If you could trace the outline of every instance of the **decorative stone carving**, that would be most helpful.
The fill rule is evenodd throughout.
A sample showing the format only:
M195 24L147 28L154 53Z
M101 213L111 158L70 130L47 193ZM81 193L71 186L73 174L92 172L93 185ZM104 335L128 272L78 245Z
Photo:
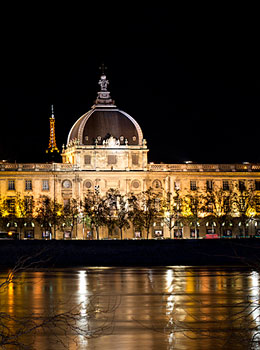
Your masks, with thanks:
M62 184L62 187L66 189L73 187L72 186L72 184L70 180L64 180Z
M106 75L102 74L100 80L99 79L99 84L101 88L101 91L107 91L107 87L109 83L110 82L106 79Z
M135 189L139 189L140 187L140 182L137 180L133 180L132 183L132 188Z
M103 141L103 145L109 147L116 147L120 146L120 140L118 140L112 136L111 135L108 139Z
M73 139L69 141L71 142L68 143L68 147L73 147L71 146L79 145L80 144L80 140L76 138Z
M152 187L156 189L158 189L162 188L162 185L160 180L154 180L152 184Z
M86 180L84 183L84 187L88 189L92 188L92 182L90 180Z

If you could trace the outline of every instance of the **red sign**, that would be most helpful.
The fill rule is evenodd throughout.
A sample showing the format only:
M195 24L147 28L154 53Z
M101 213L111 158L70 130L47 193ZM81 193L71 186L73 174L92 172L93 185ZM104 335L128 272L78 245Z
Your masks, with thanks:
M215 239L219 238L218 234L206 234L205 238L208 239Z

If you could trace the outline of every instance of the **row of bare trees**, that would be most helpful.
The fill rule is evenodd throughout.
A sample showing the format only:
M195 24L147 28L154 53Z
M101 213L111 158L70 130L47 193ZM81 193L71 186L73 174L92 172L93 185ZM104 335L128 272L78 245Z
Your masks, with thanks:
M70 232L72 236L79 222L83 224L85 228L95 232L96 239L100 239L100 228L106 225L108 232L108 237L112 237L115 230L119 230L121 239L124 237L124 230L129 229L131 224L136 231L143 232L146 238L150 238L150 230L156 221L168 227L171 239L173 230L187 225L195 230L195 237L197 237L198 227L202 225L212 225L221 236L224 229L232 226L238 228L245 236L249 222L258 223L260 211L260 196L254 188L240 188L234 184L230 189L214 188L214 189L182 191L175 189L174 193L163 193L149 189L138 194L123 195L116 189L110 189L103 197L98 190L88 192L83 202L79 202L73 198L61 204L47 196L42 196L35 202L32 197L22 197L18 194L13 200L7 198L0 200L0 224L2 228L15 227L21 236L24 229L34 222L41 226L42 232L51 231L54 239L57 230Z
M85 227L96 232L96 238L100 239L100 228L105 225L108 230L108 235L112 236L115 228L119 228L121 240L123 237L123 230L129 228L131 223L141 231L143 228L147 230L147 238L148 238L150 227L153 221L161 216L161 212L159 202L161 195L154 193L150 190L142 193L142 198L132 194L128 196L120 194L119 190L110 189L105 196L101 196L98 191L88 193L83 202L79 202L74 199L67 200L63 205L47 196L42 196L35 202L32 197L21 197L19 194L11 200L7 198L0 201L0 224L2 229L14 227L19 231L21 237L23 230L34 222L39 224L43 232L52 231L54 239L56 230L67 231L69 230L72 234L80 221Z
M258 190L257 192L252 184L247 187L240 187L238 183L233 183L226 189L215 186L209 188L192 190L182 193L177 189L173 195L168 192L168 197L164 204L165 221L171 234L172 229L179 225L187 225L194 229L196 235L199 225L212 226L217 233L221 236L227 228L234 227L238 233L239 230L241 235L245 236L248 230L248 225L253 223L257 225L260 218L260 196Z

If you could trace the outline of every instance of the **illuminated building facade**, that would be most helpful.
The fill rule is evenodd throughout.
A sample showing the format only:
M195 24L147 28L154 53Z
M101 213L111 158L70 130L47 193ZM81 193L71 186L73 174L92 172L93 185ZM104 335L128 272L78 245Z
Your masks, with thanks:
M240 186L253 186L257 193L260 189L260 164L197 164L193 163L181 164L154 164L148 162L148 148L141 129L135 119L125 112L117 108L108 91L108 80L103 72L99 81L100 88L96 101L89 111L80 117L74 124L69 133L66 146L62 151L62 163L42 164L32 164L0 163L0 195L2 199L7 199L11 204L18 192L23 197L36 199L45 194L58 203L64 203L73 197L79 203L84 200L88 192L97 190L102 196L110 189L117 189L123 194L133 193L138 194L150 188L155 192L161 193L164 198L170 193L191 193L199 189L203 191L214 188L225 191L233 184ZM192 238L203 237L208 233L214 233L214 222L207 221L203 227L197 227L194 234L194 224L187 224L176 227L174 225L171 234L168 226L161 222L154 222L150 232L150 238L158 236ZM41 227L35 224L23 230L23 237L43 238L43 233ZM79 219L73 233L73 238L86 238L87 234L83 224ZM52 123L48 151L57 151L54 123ZM137 232L131 227L124 232L124 238L136 238ZM250 228L247 235L254 234L260 227L259 222L255 218L254 223L254 229ZM55 235L59 239L64 238L64 232L57 229ZM107 238L107 230L102 227L100 237ZM236 235L231 226L228 230L230 236ZM50 122L54 122L54 115L52 111Z

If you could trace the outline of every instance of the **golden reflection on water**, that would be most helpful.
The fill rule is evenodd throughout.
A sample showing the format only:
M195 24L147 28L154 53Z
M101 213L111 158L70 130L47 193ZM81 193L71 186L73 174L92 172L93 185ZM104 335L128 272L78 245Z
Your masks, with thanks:
M11 283L0 295L1 312L5 312L11 315L22 316L32 313L41 314L50 312L54 309L58 312L63 312L76 305L81 305L80 311L82 319L77 325L91 328L99 323L105 315L100 314L94 322L86 317L90 301L95 297L96 308L104 309L109 304L119 302L114 315L113 331L95 339L87 339L81 335L76 339L76 344L71 337L65 336L70 350L92 349L119 350L154 349L158 350L185 349L193 350L238 349L250 349L248 340L254 335L255 329L248 331L245 326L251 322L252 329L259 324L260 317L259 306L259 273L241 268L170 267L154 268L97 268L31 271L24 272L21 276L21 283L15 284ZM55 329L52 333L46 334L39 332L34 341L36 350L58 350L63 349L62 345L53 343Z
M14 288L13 283L10 283L7 287L7 292L8 298L7 302L8 308L8 313L11 315L13 315L14 311L13 309L14 303Z
M80 309L80 313L82 318L85 319L87 318L87 310L88 298L87 279L87 274L85 270L80 270L78 273L78 304L82 305L81 306ZM83 346L87 347L88 343L88 339L87 339L81 335L79 335L79 341L82 345ZM78 327L82 327L82 324L77 324ZM88 322L85 326L89 327ZM76 344L73 345L76 346Z

